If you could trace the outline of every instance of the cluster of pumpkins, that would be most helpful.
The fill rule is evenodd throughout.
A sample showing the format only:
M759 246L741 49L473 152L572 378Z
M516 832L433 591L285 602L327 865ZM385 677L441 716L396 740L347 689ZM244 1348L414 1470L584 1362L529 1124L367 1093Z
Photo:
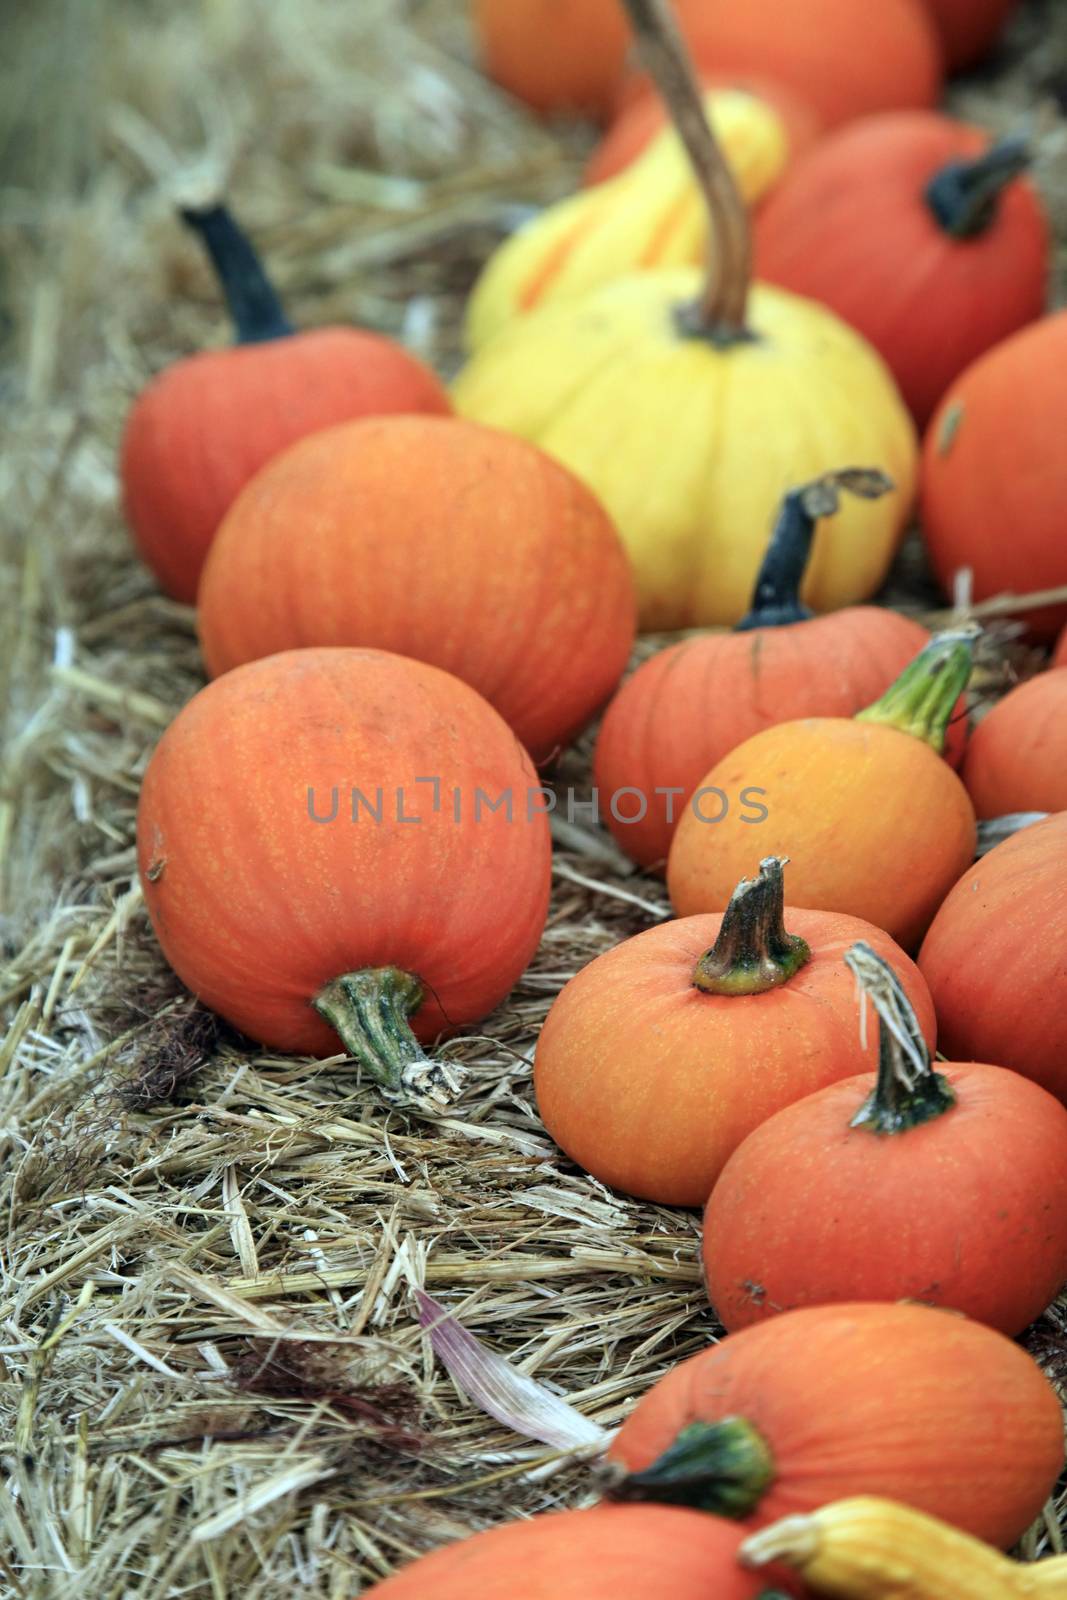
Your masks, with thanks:
M606 1184L665 1205L704 1206L706 1283L729 1337L674 1371L642 1400L612 1445L614 1504L513 1525L427 1558L381 1587L390 1596L736 1597L804 1592L917 1597L1067 1592L1060 1562L1018 1568L974 1540L1007 1548L1038 1513L1063 1464L1062 1411L1038 1367L1011 1341L1067 1282L1067 645L969 731L966 697L977 629L936 634L869 600L884 578L921 486L923 536L942 582L969 568L975 598L1065 583L1067 316L1045 316L1048 229L1017 143L1000 146L934 112L943 48L960 63L994 38L1005 0L676 0L695 55L721 75L699 89L664 0L624 0L678 131L627 62L628 34L619 0L483 0L476 8L489 70L539 108L621 109L580 193L532 221L491 258L469 301L470 360L451 389L394 342L348 327L294 333L248 241L222 205L186 212L217 267L237 328L237 347L188 357L157 376L129 413L120 469L135 544L170 595L195 604L209 684L174 718L146 768L136 825L142 890L163 951L189 989L252 1039L284 1051L352 1056L388 1106L431 1117L453 1101L462 1074L432 1042L488 1015L529 965L548 915L553 791L538 772L606 706L594 758L607 824L636 864L665 873L676 918L607 951L561 990L538 1041L534 1075L539 1112L562 1151ZM619 688L637 630L715 627L657 651ZM1048 813L975 863L977 818ZM1018 609L1033 642L1052 642L1067 609L1039 596Z

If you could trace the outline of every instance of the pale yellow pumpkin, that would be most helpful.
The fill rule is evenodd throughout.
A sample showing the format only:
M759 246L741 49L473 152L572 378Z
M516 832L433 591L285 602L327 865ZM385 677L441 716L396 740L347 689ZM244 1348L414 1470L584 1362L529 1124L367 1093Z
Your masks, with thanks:
M622 535L635 568L642 629L735 624L746 612L778 504L787 490L846 464L881 468L894 481L894 491L877 500L851 500L819 525L801 595L818 612L866 600L882 583L912 507L917 457L915 430L886 366L863 339L823 307L773 288L757 285L747 297L746 327L754 337L723 345L681 330L676 311L696 298L702 279L698 269L630 275L589 295L538 311L507 328L466 366L452 389L458 413L532 440L569 468L599 497Z
M474 351L513 320L539 307L580 294L630 272L701 263L708 249L708 214L683 143L672 126L654 138L642 156L615 178L552 205L504 242L490 258L477 283L468 306L466 333L468 347ZM745 91L713 90L704 97L704 108L745 203L752 205L780 178L789 160L789 136L781 117L768 103Z

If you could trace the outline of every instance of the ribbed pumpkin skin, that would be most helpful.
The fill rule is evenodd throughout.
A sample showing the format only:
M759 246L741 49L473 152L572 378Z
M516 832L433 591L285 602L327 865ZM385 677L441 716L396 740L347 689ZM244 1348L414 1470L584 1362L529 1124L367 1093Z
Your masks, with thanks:
M665 1600L756 1600L767 1591L771 1576L743 1572L736 1555L744 1533L738 1525L701 1512L662 1506L599 1506L588 1509L548 1514L506 1524L452 1544L417 1561L367 1592L377 1600ZM775 1570L774 1587L794 1592Z
M712 1192L705 1215L703 1254L708 1292L721 1321L731 1332L797 1307L853 1301L921 1301L961 1312L1011 1337L1040 1315L1067 1281L1067 1111L1041 1087L999 1066L935 1062L956 1093L956 1105L931 1121L899 1133L882 1135L849 1125L876 1086L873 1073L838 1082L782 1110L758 1127L732 1155Z
M796 904L858 916L884 929L907 950L916 948L945 895L975 855L975 816L964 786L945 761L920 739L884 725L833 718L809 718L765 729L735 749L708 772L699 786L721 789L730 805L721 822L711 820L723 807L715 794L700 800L703 822L689 805L677 825L668 857L667 881L674 909L681 916L725 907L739 878L751 869L754 856L782 855L790 859L788 895ZM760 802L769 815L759 823L745 822L742 790L763 790Z
M883 110L934 105L942 87L940 49L933 23L919 0L812 0L675 0L675 9L698 68L726 74L749 73L774 78L802 96L812 106L826 128ZM624 82L621 100L647 90L641 79Z
M602 118L608 115L630 42L630 30L619 0L474 0L472 9L481 62L486 73L511 94L539 112L582 111Z
M979 818L991 818L1015 812L1037 811L1052 812L1067 811L1067 672L1061 669L1043 673L1012 690L977 723L961 773Z
M350 418L385 412L450 412L449 398L433 373L401 348L376 334L348 328L327 328L190 356L165 369L139 396L129 414L122 441L120 468L126 517L139 552L166 592L182 602L194 602L203 561L223 516L247 481L280 450L306 435Z
M969 566L973 572L973 598L979 601L1006 592L1022 594L1067 584L1067 543L1062 536L1067 514L1067 452L1063 451L1062 418L1067 412L1067 312L1059 312L1018 333L980 358L949 388L924 438L921 519L926 546L939 583L949 593L956 572ZM1067 604L1017 612L1037 640L1052 639L1067 619Z
M204 572L199 603L200 636L209 671L216 676L247 660L301 646L365 645L425 660L460 677L485 696L538 760L567 742L610 695L628 660L635 628L635 601L629 563L612 524L598 502L573 476L539 450L513 437L452 418L392 417L342 425L299 443L266 467L243 492L221 527Z
M619 114L594 151L584 171L583 182L588 185L604 182L629 166L664 128L667 117L662 101L651 92L637 98ZM820 124L816 114L802 97L776 80L751 74L720 74L706 71L699 76L704 90L739 89L767 102L779 116L787 132L791 162L796 160L819 138Z
M945 900L925 939L917 961L931 989L938 1016L942 1051L955 1060L993 1060L1029 1077L1067 1103L1067 813L1059 813L1007 839L968 870Z
M621 686L604 716L596 745L594 767L603 818L624 850L644 867L665 863L676 821L707 770L761 728L808 715L849 716L879 698L930 637L921 625L885 608L855 607L797 624L687 639L650 657ZM620 821L610 809L610 796L626 787L638 788L647 801L647 812L640 820ZM674 821L668 820L668 800L654 791L672 787L685 791L670 802ZM620 816L639 811L637 800L618 801ZM953 725L953 742L959 747L965 730L962 722Z
M975 64L990 52L1009 17L1018 8L1019 0L924 0L941 40L948 69L953 72L961 71Z
M723 919L718 914L685 918L645 931L599 956L566 985L551 1008L538 1041L533 1078L539 1111L549 1132L572 1159L602 1181L629 1193L667 1204L702 1206L728 1157L752 1130L783 1106L877 1061L876 1029L862 1046L854 982L842 957L859 938L867 941L899 973L931 1045L936 1037L932 1006L916 967L882 931L851 917L786 908L785 927L811 945L812 958L783 986L755 996L712 996L695 988L691 979L698 959L713 945Z
M869 119L827 137L785 178L762 208L755 227L757 273L765 280L824 303L869 340L887 362L918 425L925 425L951 381L988 349L1042 315L1046 303L1049 263L1049 228L1041 201L1026 179L1016 179L1001 193L992 223L977 236L957 240L939 225L924 198L927 183L948 163L981 155L991 142L983 132L936 113L902 112Z
M436 668L378 651L330 649L290 652L237 668L194 696L167 729L145 772L138 813L138 859L147 907L165 955L188 988L250 1037L285 1051L336 1052L337 1037L310 1005L328 980L362 968L393 965L422 979L428 995L412 1022L420 1040L483 1017L509 991L537 946L547 909L551 846L544 816L526 820L526 790L537 786L535 770L509 728L473 690ZM502 811L472 818L476 787L494 799L508 787L515 793L514 821ZM362 811L352 823L350 793L354 785L375 805L377 788L383 788L381 823ZM339 789L336 819L316 824L309 813L309 788L317 816L329 817L333 787ZM422 816L421 825L398 823L396 789L403 788L405 816ZM434 813L432 786L415 782L422 776L440 778L440 810ZM461 821L455 822L453 794L459 788Z
M916 1305L855 1304L797 1310L738 1333L678 1365L648 1392L622 1427L608 1454L634 1471L649 1467L691 1421L747 1417L770 1446L779 1473L748 1522L761 1525L861 1492L910 1504L1004 1549L1014 1543L1039 1513L1063 1464L1063 1419L1055 1393L1032 1358L1001 1334L951 1313Z

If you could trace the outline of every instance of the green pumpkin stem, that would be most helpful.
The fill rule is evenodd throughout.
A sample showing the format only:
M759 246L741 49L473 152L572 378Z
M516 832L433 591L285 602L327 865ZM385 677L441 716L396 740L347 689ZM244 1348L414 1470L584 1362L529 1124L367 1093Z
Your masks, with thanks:
M928 183L924 193L927 205L940 227L953 238L962 239L978 236L995 221L1002 190L1029 167L1031 155L1025 140L1015 137L996 144L981 156L967 161L954 161L941 168Z
M313 1001L314 1008L335 1030L349 1055L357 1062L364 1074L375 1082L384 1101L398 1108L427 1115L439 1115L449 1104L460 1086L461 1074L453 1065L428 1058L415 1037L408 1020L418 1009L425 995L419 979L392 966L348 973L326 984Z
M752 338L744 323L752 270L750 229L744 201L705 114L701 90L669 0L623 0L645 65L665 103L689 157L708 211L709 233L707 280L698 303L679 312L679 326L687 336L703 338L723 347Z
M878 469L852 468L830 473L787 493L783 498L757 580L749 613L736 625L735 632L786 625L812 618L813 613L800 600L800 590L811 552L818 519L837 513L842 490L865 499L876 499L895 488L892 479Z
M180 213L183 221L199 235L210 257L223 289L235 327L237 344L264 342L291 335L294 331L251 243L224 205L216 204L204 208L182 207Z
M761 861L757 878L741 880L730 899L714 946L701 957L693 971L692 984L705 993L724 996L755 995L785 984L810 958L811 950L802 938L784 931L784 892L783 869L787 858L770 857Z
M947 1079L933 1069L931 1057L913 1009L901 983L889 963L862 940L849 949L843 958L855 977L864 1000L871 1001L879 1020L879 1062L876 1087L852 1120L850 1126L867 1129L877 1135L896 1135L932 1120L953 1108L957 1098Z
M971 676L975 643L980 631L975 624L936 633L877 702L856 714L856 719L890 726L923 740L940 754L944 748L946 731L956 705Z
M616 1470L605 1486L606 1497L614 1501L670 1504L740 1519L754 1510L777 1473L769 1446L751 1423L741 1417L729 1417L715 1423L695 1422L684 1427L670 1446L656 1461L640 1472L625 1474Z

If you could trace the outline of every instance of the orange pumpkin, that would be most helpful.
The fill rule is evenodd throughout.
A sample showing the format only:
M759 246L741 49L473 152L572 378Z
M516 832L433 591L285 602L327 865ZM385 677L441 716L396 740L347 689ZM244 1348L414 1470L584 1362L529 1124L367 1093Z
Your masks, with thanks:
M931 991L939 1019L942 1049L954 1060L993 1061L1027 1076L1067 1103L1067 821L1067 813L1059 813L1009 837L968 870L946 898L926 936L918 960Z
M932 106L939 99L942 73L939 40L922 0L791 0L672 0L697 67L725 74L755 74L778 81L808 101L825 128L888 109ZM624 81L617 104L624 104L648 90L647 81L634 75Z
M596 783L607 810L604 819L622 848L643 866L664 865L676 823L703 776L719 760L760 729L808 715L851 716L884 692L930 637L920 624L884 607L856 606L815 618L799 598L816 534L816 518L833 515L841 487L876 492L880 475L847 473L829 475L785 496L755 588L751 610L734 632L692 636L653 655L627 680L606 710L593 759ZM949 752L958 760L966 737L965 710L949 727Z
M367 1592L377 1600L664 1600L761 1600L773 1580L776 1591L797 1592L776 1572L745 1573L737 1559L743 1531L720 1518L672 1507L600 1505L586 1510L557 1512L505 1524L448 1546L418 1560Z
M978 721L962 770L962 776L980 820L1014 813L1067 811L1067 672L1060 670L1044 672L1011 691Z
M827 138L781 182L761 210L756 225L756 269L759 277L825 304L865 336L886 360L918 424L925 425L951 381L982 353L1044 313L1049 275L1049 225L1037 192L1020 175L1029 157L1020 139L991 147L982 131L934 112L899 112L864 120Z
M614 1493L628 1500L658 1500L729 1513L759 1526L860 1493L892 1499L932 1515L1002 1548L1014 1543L1039 1513L1064 1463L1063 1420L1056 1394L1031 1356L1002 1335L966 1318L920 1305L862 1303L795 1310L733 1335L675 1367L643 1397L614 1440L609 1454L627 1474Z
M1062 536L1067 513L1067 453L1063 449L1061 418L1067 411L1067 312L1059 312L1012 336L976 361L948 390L926 434L923 451L921 522L934 573L948 592L959 570L971 569L973 598L978 601L1002 594L1022 595L1067 585L1067 543ZM1050 640L1067 620L1067 602L1016 609L1035 639Z
M953 72L961 71L974 65L990 52L1010 15L1018 8L1019 0L924 0L941 40L947 67Z
M303 646L363 645L418 658L450 671L483 694L539 760L567 742L610 695L626 664L634 637L636 607L628 559L605 511L582 483L534 446L486 427L450 418L390 417L345 424L298 443L259 473L228 513L205 568L199 599L199 630L208 670L216 675L254 658Z
M281 1050L327 1054L344 1046L395 1100L426 1098L442 1076L415 1043L482 1018L507 994L536 949L547 910L551 846L534 768L505 723L473 690L435 667L373 650L312 649L276 655L233 670L194 696L166 731L144 774L137 821L139 867L147 907L165 955L182 980L207 1004L252 1038ZM511 807L490 808L510 794Z
M630 32L620 0L473 0L473 19L483 69L495 82L539 113L580 111L602 119L609 113L630 42Z
M594 151L585 168L583 181L587 186L603 182L616 175L634 162L668 123L668 115L661 100L651 92L637 98L620 113ZM727 89L744 91L766 102L778 115L787 133L791 160L795 161L816 141L821 130L817 115L800 95L774 79L750 74L727 74L704 72L699 75L704 92Z
M1067 1112L1046 1090L1001 1066L947 1063L934 1068L917 1019L892 968L869 948L858 944L845 957L880 1017L878 1074L845 1079L787 1107L760 1125L734 1152L714 1188L705 1213L703 1252L709 1296L723 1324L732 1331L800 1306L852 1301L921 1301L953 1309L1014 1336L1041 1314L1067 1280Z
M907 949L916 947L947 891L975 854L976 821L969 797L958 777L940 757L945 728L970 672L973 631L938 634L879 701L852 719L813 717L763 729L725 756L707 773L677 825L668 857L667 880L672 902L680 916L723 908L753 847L753 810L759 806L759 848L792 859L791 899L800 905L857 916L886 930Z
M868 940L901 970L930 1042L935 1037L932 1011L916 969L886 935L854 918L815 911L789 910L783 927L781 862L764 860L757 880L742 880L725 915L684 918L646 931L599 956L565 986L549 1012L535 1051L534 1084L540 1115L552 1137L571 1158L604 1183L662 1204L703 1205L728 1157L748 1134L776 1110L842 1077L850 1077L876 1061L876 1042L859 1039L853 985L841 957L858 938Z
M237 330L237 344L233 349L205 351L178 361L154 378L133 404L123 433L120 464L125 514L139 553L168 594L184 602L194 602L204 558L225 512L245 484L262 465L295 440L345 419L383 412L449 412L451 408L443 387L427 367L388 339L363 330L335 326L294 334L250 245L224 207L181 213L203 238L218 271Z

